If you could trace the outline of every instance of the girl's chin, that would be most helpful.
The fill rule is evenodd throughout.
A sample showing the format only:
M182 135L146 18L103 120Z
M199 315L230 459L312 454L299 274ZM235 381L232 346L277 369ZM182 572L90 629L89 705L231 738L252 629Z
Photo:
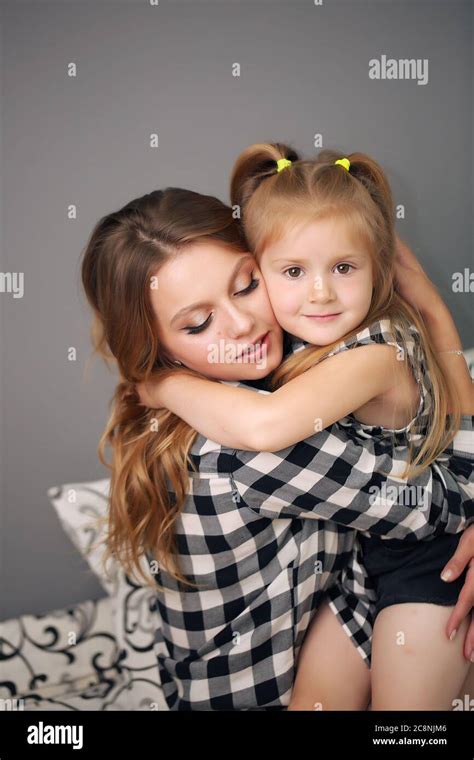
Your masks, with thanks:
M346 331L341 330L340 326L331 329L327 324L323 327L305 331L305 335L302 339L307 343L323 347L321 346L329 345L344 335Z

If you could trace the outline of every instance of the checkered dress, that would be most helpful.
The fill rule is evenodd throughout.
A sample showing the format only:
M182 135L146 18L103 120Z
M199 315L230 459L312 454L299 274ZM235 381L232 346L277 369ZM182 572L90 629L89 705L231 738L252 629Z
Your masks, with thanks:
M295 663L312 615L329 589L332 608L362 657L369 662L375 593L360 560L356 542L357 530L414 541L443 532L456 533L474 520L472 436L474 417L467 416L462 419L462 429L446 456L405 487L413 484L424 489L427 510L404 507L403 484L398 477L404 466L404 447L392 447L376 436L360 440L352 429L336 424L299 443L277 453L231 450L198 435L190 452L197 471L189 476L189 494L175 527L182 570L200 589L181 588L162 567L157 570L156 579L166 590L157 592L157 610L160 620L154 643L164 695L170 710L282 710L288 705L295 676ZM396 486L401 498L392 503L374 499L368 507L370 494L385 482ZM388 471L386 478L377 471Z
M391 449L397 446L405 447L409 439L416 447L422 444L429 424L433 401L433 389L426 365L421 337L415 325L411 325L407 335L390 319L383 319L374 322L350 338L342 341L328 353L327 357L362 345L385 344L395 346L401 360L406 358L417 384L419 391L418 407L413 418L406 426L396 429L389 429L379 425L371 425L360 422L351 414L339 420L338 425L363 443L364 439L376 438L381 445L385 441ZM348 634L352 635L359 604L375 598L368 588L371 580L367 579L358 538L354 542L352 558L344 568L338 580L327 593L331 608L338 616ZM468 497L474 498L472 461L474 457L474 438L468 417L463 419L461 428L454 442L437 461L445 464L458 479ZM449 461L449 453L454 453L453 446L463 446L467 460L459 462L456 457ZM308 344L299 340L294 340L292 346L293 353L303 350ZM370 642L359 652L370 661ZM396 537L393 533L380 534L385 539ZM374 530L358 532L367 536L374 535ZM423 538L429 540L436 537L434 533ZM422 494L415 492L416 499ZM450 527L447 532L453 532Z

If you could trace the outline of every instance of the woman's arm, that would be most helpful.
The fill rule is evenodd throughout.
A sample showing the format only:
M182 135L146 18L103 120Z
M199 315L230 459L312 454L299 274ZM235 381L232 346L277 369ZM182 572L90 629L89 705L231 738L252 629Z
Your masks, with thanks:
M421 540L432 534L448 533L454 534L462 530L474 519L473 478L473 462L464 460L467 484L462 484L445 464L435 462L408 480L399 477L406 466L407 451L405 447L383 446L376 438L354 439L337 423L302 442L276 453L235 450L232 456L223 458L222 466L229 471L235 494L235 502L251 509L262 517L273 519L287 518L328 520L346 527L396 539Z
M462 413L469 415L474 414L474 388L464 356L456 353L445 353L457 350L462 352L462 344L452 316L433 282L429 278L410 249L401 239L397 237L396 244L396 286L401 295L414 307L419 311L432 339L440 361L446 372L452 389L459 399Z
M357 347L330 357L303 373L272 393L266 394L234 387L178 372L149 387L149 394L142 393L142 383L138 388L141 400L151 407L163 406L176 414L203 435L225 446L254 451L277 451L305 439L320 430L324 429L390 388L396 383L398 364L396 352L392 346L371 344Z
M462 355L450 352L462 349L461 341L452 317L435 286L429 279L409 247L397 237L396 272L397 288L407 301L420 311L438 353L438 357L446 372L452 388L459 398L462 412L465 416L460 425L468 432L464 437L468 448L470 440L471 458L474 452L472 426L472 420L466 416L474 414L473 385L466 362ZM446 634L449 639L474 604L474 525L464 531L457 550L444 569L442 575L449 582L455 580L468 564L469 569L463 589L447 624ZM464 654L467 660L474 661L474 618L466 635L464 647ZM472 482L472 467L461 460L457 481Z
M474 415L474 387L464 355L452 351L462 351L462 344L454 322L448 309L440 297L440 303L436 312L428 311L423 316L425 324L433 338L440 362L445 370L452 392L458 396L462 414Z

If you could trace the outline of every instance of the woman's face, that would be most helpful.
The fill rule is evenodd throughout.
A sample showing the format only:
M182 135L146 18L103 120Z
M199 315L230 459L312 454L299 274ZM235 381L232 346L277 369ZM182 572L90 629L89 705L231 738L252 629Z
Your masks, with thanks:
M240 380L252 380L264 377L281 363L283 351L283 335L272 310L263 279L252 254L231 250L215 241L194 242L159 268L155 286L151 288L151 303L156 319L160 342L171 358L194 370L214 379L233 381Z

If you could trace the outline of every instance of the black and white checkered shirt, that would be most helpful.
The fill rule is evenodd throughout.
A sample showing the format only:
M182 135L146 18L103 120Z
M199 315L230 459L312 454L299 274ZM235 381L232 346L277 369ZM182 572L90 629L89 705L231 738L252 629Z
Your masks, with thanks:
M201 587L197 590L179 589L177 583L162 569L155 575L166 591L157 593L158 625L154 643L165 700L171 710L226 710L283 709L288 705L295 674L295 663L310 620L328 589L332 608L363 658L368 662L372 629L374 592L359 557L355 530L414 541L445 532L456 533L474 520L473 482L473 417L465 416L455 441L444 457L407 485L396 477L403 470L405 453L401 447L392 450L385 441L369 438L362 442L338 424L278 453L229 450L199 435L190 451L197 470L190 474L190 491L176 528L182 571ZM423 508L406 507L405 489L414 487L423 489ZM377 498L384 484L396 489L397 498ZM342 569L346 568L343 587L340 582ZM381 470L390 472L386 479L377 472Z

